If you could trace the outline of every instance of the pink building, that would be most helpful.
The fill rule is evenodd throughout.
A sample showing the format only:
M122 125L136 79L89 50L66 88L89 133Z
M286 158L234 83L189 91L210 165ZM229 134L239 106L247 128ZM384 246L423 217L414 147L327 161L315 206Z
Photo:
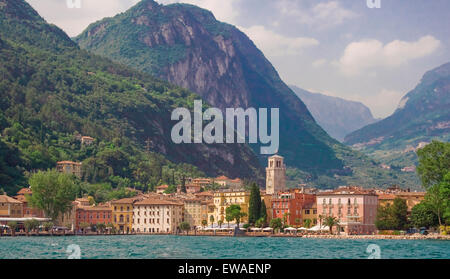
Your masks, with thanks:
M377 212L378 202L378 197L373 190L366 190L359 187L351 186L343 186L331 191L321 192L317 194L317 214L322 216L324 218L331 216L336 217L339 221L341 232L349 234L372 234L376 232L375 224L375 220ZM333 230L338 230L335 226Z

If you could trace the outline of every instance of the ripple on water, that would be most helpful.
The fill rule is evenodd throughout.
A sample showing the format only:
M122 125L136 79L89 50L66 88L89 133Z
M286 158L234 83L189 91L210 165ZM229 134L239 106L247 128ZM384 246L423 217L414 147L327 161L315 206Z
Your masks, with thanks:
M380 248L382 258L391 259L411 258L428 259L450 259L450 241L428 240L349 240L327 239L287 238L218 237L168 236L138 235L140 236L80 236L54 237L6 237L0 238L0 259L16 259L25 258L32 259L45 258L50 259L67 258L66 250L69 245L75 244L80 246L82 258L90 258L94 259L105 258L113 259L130 258L136 259L145 258L164 258L199 259L212 258L218 259L237 258L265 258L298 259L317 258L330 259L339 258L360 259L367 258L366 248L370 244L377 244Z

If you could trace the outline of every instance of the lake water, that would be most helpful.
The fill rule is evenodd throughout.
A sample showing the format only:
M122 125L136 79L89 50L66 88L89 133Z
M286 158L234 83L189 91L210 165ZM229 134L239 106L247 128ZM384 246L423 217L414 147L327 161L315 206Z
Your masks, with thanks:
M232 237L197 237L175 236L134 235L132 236L78 236L56 237L0 237L0 259L64 259L71 255L67 250L70 245L80 248L81 258L98 259L137 259L148 258L159 259L163 258L178 259L276 259L366 259L370 256L366 248L372 244L378 245L381 259L450 259L450 241L440 240L352 240L330 239L282 238L268 237L255 238L247 237L238 238Z

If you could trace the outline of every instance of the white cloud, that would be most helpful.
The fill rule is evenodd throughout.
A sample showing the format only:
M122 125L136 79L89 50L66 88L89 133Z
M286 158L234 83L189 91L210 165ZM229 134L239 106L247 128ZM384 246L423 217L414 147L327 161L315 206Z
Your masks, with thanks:
M158 2L163 4L180 3L186 3L198 6L205 9L210 10L218 20L229 23L235 24L240 12L236 9L235 4L242 0L157 0Z
M388 68L394 68L408 63L413 60L427 56L435 52L441 44L441 42L432 36L428 35L421 38L417 41L413 42L408 42L397 40L391 42L385 45L381 42L373 39L354 42L350 43L346 48L342 57L337 61L335 63L343 74L350 76L358 75L361 72L379 67Z
M398 106L399 102L405 93L401 91L386 89L381 89L377 94L366 95L356 94L348 97L352 98L351 99L359 101L367 105L371 110L376 118L384 118L389 116L395 111Z
M310 25L319 28L324 28L342 24L346 20L354 18L358 16L356 13L341 6L340 2L336 1L320 2L309 8L301 5L301 2L294 0L282 0L278 2L278 7L282 14L288 16L295 17L299 23Z
M313 38L305 37L290 37L284 36L267 29L263 26L259 25L256 25L249 28L238 27L251 38L258 48L262 50L264 54L270 57L279 56L286 56L299 54L305 48L311 47L319 45L319 41Z
M317 59L319 60L315 60L312 64L312 65L314 68L318 68L324 66L327 62L327 60L325 59Z

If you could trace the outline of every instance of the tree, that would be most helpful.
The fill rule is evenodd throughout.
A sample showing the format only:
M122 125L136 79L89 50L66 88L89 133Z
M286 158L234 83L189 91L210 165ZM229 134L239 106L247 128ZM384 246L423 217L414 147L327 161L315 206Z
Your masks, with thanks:
M189 223L187 222L184 222L180 223L179 227L181 231L185 231L187 236L188 234L188 233L191 228Z
M238 228L239 228L239 225L242 219L243 218L247 216L247 214L246 213L241 211L241 209L240 205L234 204L233 204L226 209L226 216L230 216L231 220L235 220Z
M281 230L283 228L283 224L281 218L275 218L270 221L270 227L275 230Z
M98 231L102 234L103 234L106 228L106 225L103 223L97 223L96 228L97 226Z
M223 220L219 220L218 223L220 229L223 223Z
M331 235L332 233L332 231L333 227L338 225L339 224L339 220L335 217L331 216L329 216L324 219L324 225L329 227L329 231Z
M376 228L379 230L388 230L393 229L394 225L391 212L391 208L390 204L386 204L388 205L378 207L377 212L375 223Z
M210 218L211 225L215 225L214 224L215 219L213 215L211 215Z
M408 225L407 211L408 209L407 205L406 200L399 198L395 198L393 203L392 210L392 217L394 224L394 228L392 229L402 230L407 229Z
M181 192L183 193L187 193L186 184L186 179L184 174L183 174L181 182Z
M16 230L18 226L18 223L14 221L10 221L12 222L8 222L7 224L11 232L11 236L13 236L14 238Z
M304 225L306 228L310 228L311 226L311 222L313 222L309 219L305 219L304 221Z
M322 222L324 218L324 216L322 215L318 215L319 222L319 226L321 229L322 225Z
M29 220L27 220L24 222L24 226L26 231L27 237L29 233L29 232L39 228L39 222L37 220L33 219Z
M54 224L53 222L45 222L43 225L44 230L51 233L52 234L53 234L53 230Z
M81 229L84 235L86 232L87 228L91 227L90 226L90 224L86 222L81 222L79 225L79 226Z
M202 220L201 222L203 227L206 227L208 222L206 221L208 220Z
M283 215L283 225L286 226L288 222L288 218L289 218L291 214L289 212L285 212Z
M432 186L441 183L444 179L445 175L449 172L450 168L450 143L446 142L432 141L433 142L422 148L417 151L419 162L417 171L424 187L427 189Z
M265 226L266 220L265 220L262 218L261 218L257 220L255 224L255 226L259 228L263 228Z
M295 220L294 220L297 227L300 225L301 221L301 219L299 218L295 218Z
M55 170L44 172L40 171L32 175L29 181L33 195L29 196L29 202L34 207L43 210L47 216L48 216L53 220L57 220L59 216L63 216L72 209L72 201L74 201L76 196L76 187L73 176L58 172Z
M267 209L264 201L262 199L261 207L261 211L260 218L264 220L264 223L267 223Z
M439 225L440 227L442 224L442 219L444 214L446 210L446 204L448 201L448 196L446 200L446 197L441 193L443 192L441 189L443 184L442 183L440 184L434 185L428 188L426 195L424 200L430 210L437 216Z
M411 213L410 220L413 226L417 228L426 227L428 227L427 228L436 226L440 223L439 222L437 215L430 209L426 202L422 201L422 202L414 206Z
M249 223L251 224L255 224L255 223L261 216L261 199L260 190L256 183L253 182L251 185L250 197L249 202L249 211L248 215Z
M226 220L228 224L228 228L229 228L229 224L232 220L233 222L233 216L226 214L225 219Z

